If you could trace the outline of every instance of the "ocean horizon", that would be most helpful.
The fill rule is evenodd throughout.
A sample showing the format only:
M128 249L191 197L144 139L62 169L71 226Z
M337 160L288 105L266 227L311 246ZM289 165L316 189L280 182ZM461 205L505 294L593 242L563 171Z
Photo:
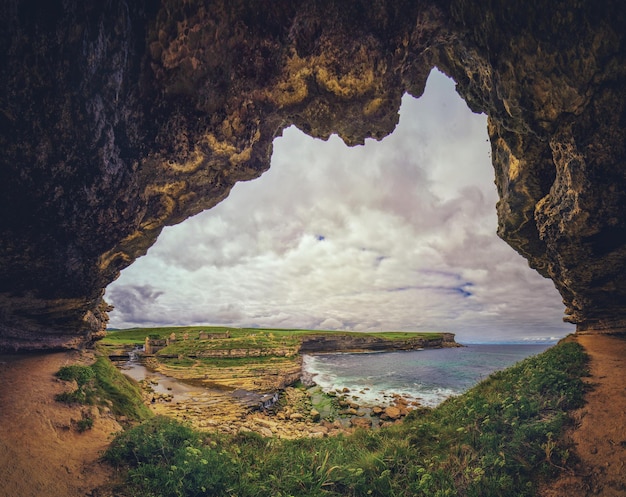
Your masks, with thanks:
M348 396L363 406L390 405L394 400L394 395L399 395L428 407L434 407L450 397L462 394L496 371L504 369L530 356L539 354L555 344L556 340L543 340L539 342L508 343L464 343L462 347L408 351L364 353L346 353L311 355L303 355L303 380L317 384L325 392L349 390Z

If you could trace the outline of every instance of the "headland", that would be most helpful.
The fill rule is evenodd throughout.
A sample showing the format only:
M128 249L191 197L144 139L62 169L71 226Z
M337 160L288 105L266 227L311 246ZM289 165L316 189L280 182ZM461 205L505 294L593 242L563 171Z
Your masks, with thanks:
M302 356L306 354L357 353L413 350L459 346L451 333L384 332L374 333L274 329L250 329L214 327L186 327L178 328L137 329L114 331L103 341L103 347L122 369L139 381L143 388L145 401L154 412L190 422L194 427L232 433L249 430L268 436L275 435L284 438L333 435L359 427L374 428L398 421L420 405L414 401L389 392L388 402L383 405L363 406L357 403L352 392L343 390L324 393L315 384L302 384ZM128 364L128 353L132 351L137 359Z

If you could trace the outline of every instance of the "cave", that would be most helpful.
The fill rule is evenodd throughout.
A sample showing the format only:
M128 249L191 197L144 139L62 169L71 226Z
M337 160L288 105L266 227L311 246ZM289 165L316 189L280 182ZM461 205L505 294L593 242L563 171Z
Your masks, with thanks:
M528 267L528 263L497 236L496 194L485 115L472 113L456 92L454 81L433 68L421 98L403 96L395 131L381 140L366 139L364 145L348 147L335 134L325 141L310 137L292 125L274 140L270 168L255 180L237 183L223 202L181 223L164 228L155 244L107 287L104 299L114 307L108 325L110 330L149 326L218 326L313 329L374 332L379 330L452 332L460 343L506 340L559 338L573 331L574 326L562 322L562 302L552 282Z
M462 1L314 1L299 5L292 2L202 1L75 2L2 0L0 142L2 146L0 243L0 347L8 350L80 348L103 336L110 308L103 299L104 288L154 243L162 229L221 203L236 182L256 178L269 168L273 139L292 124L313 137L325 139L335 133L349 146L390 135L396 125L402 94L419 97L434 66L456 81L456 90L473 111L486 113L498 196L498 234L543 276L551 279L563 298L565 318L581 332L626 331L626 221L623 215L626 203L625 10L617 0L592 5L575 1L510 3L503 0L478 4Z

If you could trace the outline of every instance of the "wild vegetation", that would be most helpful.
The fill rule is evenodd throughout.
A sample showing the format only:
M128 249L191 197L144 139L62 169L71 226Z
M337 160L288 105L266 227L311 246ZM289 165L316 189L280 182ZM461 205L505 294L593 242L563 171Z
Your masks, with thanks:
M151 412L143 403L139 386L119 371L104 355L100 355L92 365L81 365L77 364L63 367L57 372L57 377L67 382L76 381L76 387L73 391L65 392L57 395L55 399L61 402L91 405L107 406L113 414L124 417L133 421L140 421L151 417ZM90 428L93 422L90 417L84 417L78 427L81 432Z
M495 373L462 396L450 399L435 409L420 409L410 414L403 423L379 430L359 430L353 435L315 439L281 440L244 432L234 436L195 431L189 427L163 417L157 417L119 435L105 453L104 459L124 471L125 481L118 495L154 497L217 495L242 497L279 496L458 496L533 496L539 483L571 464L569 448L561 436L569 421L568 412L582 405L587 358L577 343L562 343L535 357L527 359L504 371Z

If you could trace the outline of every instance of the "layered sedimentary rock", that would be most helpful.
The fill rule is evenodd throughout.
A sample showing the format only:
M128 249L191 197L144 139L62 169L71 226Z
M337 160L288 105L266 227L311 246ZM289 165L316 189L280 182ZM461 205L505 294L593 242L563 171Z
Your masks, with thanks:
M429 71L436 66L456 80L458 92L474 111L487 113L498 192L499 234L543 275L552 279L563 297L567 318L582 330L626 330L626 167L626 81L625 10L619 1L595 2L514 2L318 0L304 3L281 0L252 2L244 0L104 2L1 0L0 63L0 241L0 346L11 348L77 347L98 337L105 328L107 307L102 298L105 286L154 243L163 226L175 224L223 200L235 182L255 178L269 167L273 139L292 123L312 136L324 138L335 132L350 146L370 137L381 138L393 131L402 94L421 95Z
M307 335L303 336L299 352L303 354L350 352L398 351L416 350L426 348L457 347L461 346L455 341L455 335L451 333L442 333L439 337L422 338L418 337L402 339L387 339L369 335L359 336L355 334L344 335L335 333L329 334Z

